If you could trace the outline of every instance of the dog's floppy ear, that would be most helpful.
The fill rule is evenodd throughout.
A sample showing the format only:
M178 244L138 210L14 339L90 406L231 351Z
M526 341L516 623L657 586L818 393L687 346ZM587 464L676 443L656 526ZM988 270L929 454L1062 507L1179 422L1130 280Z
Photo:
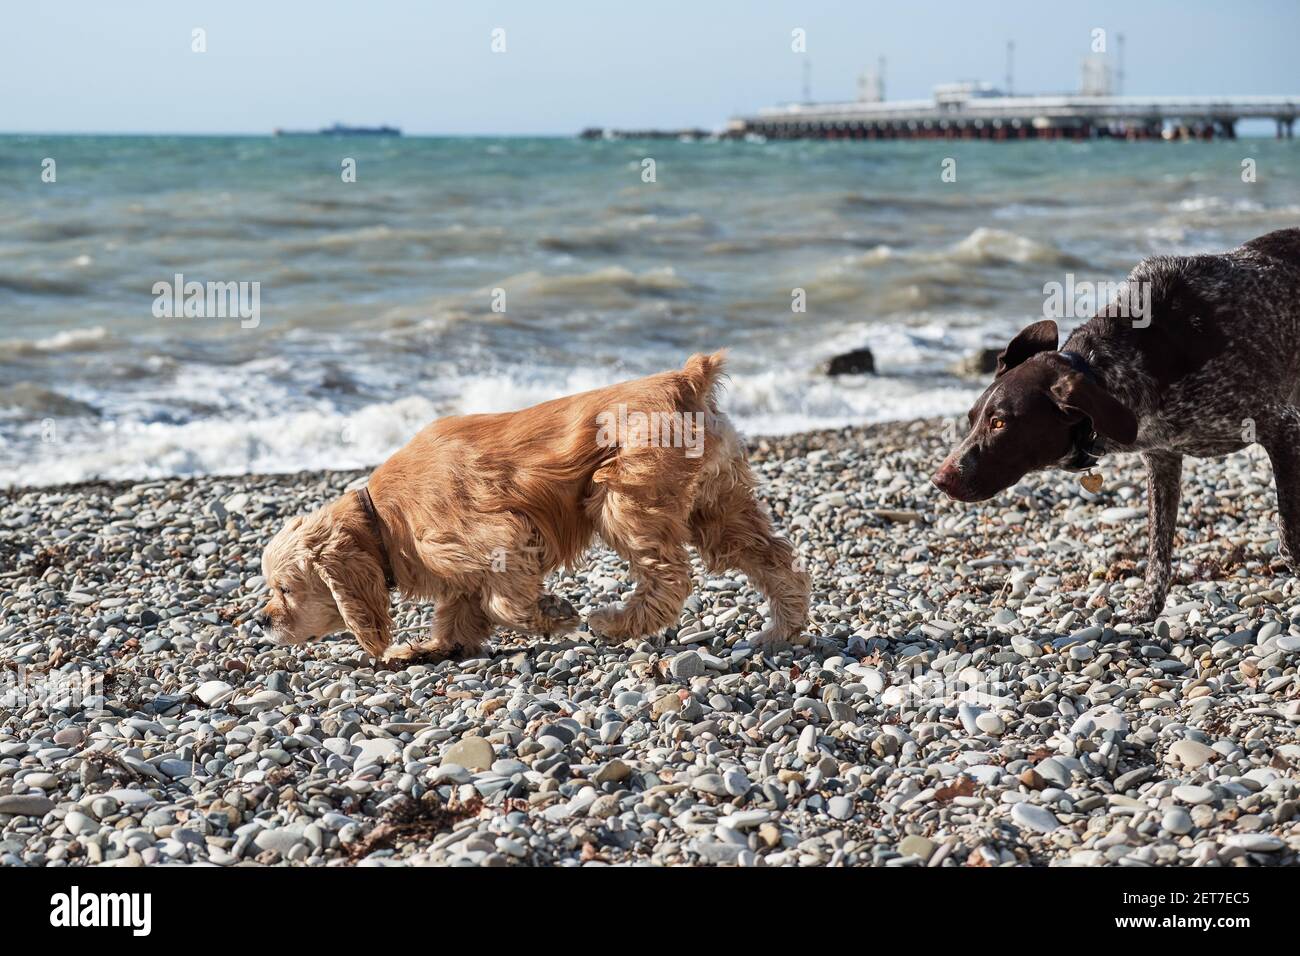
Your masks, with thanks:
M349 546L336 538L326 543L316 555L314 563L316 572L329 589L346 626L370 654L380 658L391 642L391 624L389 595L383 572L377 560L364 549Z
M1019 365L1037 353L1056 350L1058 346L1058 329L1054 320L1044 319L1030 325L1019 332L999 355L995 378L1000 377L1009 370Z
M1132 444L1136 439L1138 427L1136 418L1133 413L1106 390L1080 373L1072 372L1061 377L1051 388L1052 398L1061 409L1068 414L1077 414L1089 418L1097 433L1114 440L1123 445Z

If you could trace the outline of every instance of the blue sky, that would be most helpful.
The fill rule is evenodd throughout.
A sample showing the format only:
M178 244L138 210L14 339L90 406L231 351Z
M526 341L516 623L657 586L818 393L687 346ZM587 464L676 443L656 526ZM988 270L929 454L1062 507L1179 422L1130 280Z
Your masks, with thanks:
M1300 34L1300 4L1293 0L1056 3L1052 2L772 2L732 0L564 2L439 2L435 0L224 0L212 3L169 0L10 0L0 16L0 130L24 132L269 132L274 126L313 127L335 122L391 123L410 133L485 134L570 134L589 124L629 127L720 126L730 115L800 96L802 58L789 50L792 29L806 29L814 99L852 99L858 73L885 55L889 98L928 96L932 84L961 79L1002 80L1006 40L1016 41L1016 91L1073 91L1095 26L1126 35L1126 93L1177 94L1300 93L1295 41ZM191 29L206 29L207 53L191 53ZM506 53L491 53L491 30L505 28Z

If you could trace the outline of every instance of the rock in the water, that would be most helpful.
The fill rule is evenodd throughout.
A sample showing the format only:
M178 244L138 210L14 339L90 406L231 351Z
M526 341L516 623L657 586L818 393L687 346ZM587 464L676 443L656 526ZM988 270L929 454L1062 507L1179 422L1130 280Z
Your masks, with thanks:
M836 376L848 374L862 374L875 372L874 357L870 349L864 347L834 356L826 363L825 372L829 376Z
M998 358L1002 350L998 348L982 348L964 357L953 365L952 370L954 374L964 377L978 377L993 373L997 370Z

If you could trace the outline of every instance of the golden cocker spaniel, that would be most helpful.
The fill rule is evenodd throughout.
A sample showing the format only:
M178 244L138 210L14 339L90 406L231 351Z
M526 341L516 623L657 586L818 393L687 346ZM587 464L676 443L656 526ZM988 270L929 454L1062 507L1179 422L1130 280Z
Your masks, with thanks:
M769 516L755 496L755 483L741 439L716 404L724 354L694 354L682 368L544 403L517 412L449 417L431 423L372 473L366 489L345 495L305 517L294 517L263 552L263 569L270 597L256 617L283 643L300 644L346 628L374 656L402 659L477 655L495 624L537 634L564 633L581 623L571 604L544 591L544 577L559 566L573 565L597 537L629 562L636 588L626 603L599 608L586 618L590 630L615 641L654 635L677 621L692 587L687 545L693 546L709 571L741 570L768 599L771 621L751 642L800 642L807 617L810 585L787 540L774 532ZM426 640L391 646L390 592L396 588L406 597L436 601L435 621Z

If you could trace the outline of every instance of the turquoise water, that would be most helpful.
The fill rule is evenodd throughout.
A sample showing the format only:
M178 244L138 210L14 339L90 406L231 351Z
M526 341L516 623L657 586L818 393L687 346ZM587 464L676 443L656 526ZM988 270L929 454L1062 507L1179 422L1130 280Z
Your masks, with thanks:
M678 364L691 350L731 347L733 373L727 405L749 432L771 432L958 411L976 389L948 373L952 361L1042 315L1045 282L1118 280L1144 255L1225 249L1271 229L1300 225L1300 156L1294 143L1265 140L1188 144L591 142L563 139L396 139L6 136L0 147L0 484L48 483L86 478L362 466L377 462L436 414L505 409ZM235 317L159 317L153 287L180 274L186 281L259 283L256 327ZM875 350L880 376L831 382L816 372L826 356L863 344ZM1257 182L1241 182L1241 161L1256 163ZM940 179L946 158L956 159L957 182ZM56 163L57 182L41 182L44 159ZM791 311L793 290L803 290L806 312ZM355 183L339 175L346 159L356 161ZM656 182L643 181L644 160L653 159Z

